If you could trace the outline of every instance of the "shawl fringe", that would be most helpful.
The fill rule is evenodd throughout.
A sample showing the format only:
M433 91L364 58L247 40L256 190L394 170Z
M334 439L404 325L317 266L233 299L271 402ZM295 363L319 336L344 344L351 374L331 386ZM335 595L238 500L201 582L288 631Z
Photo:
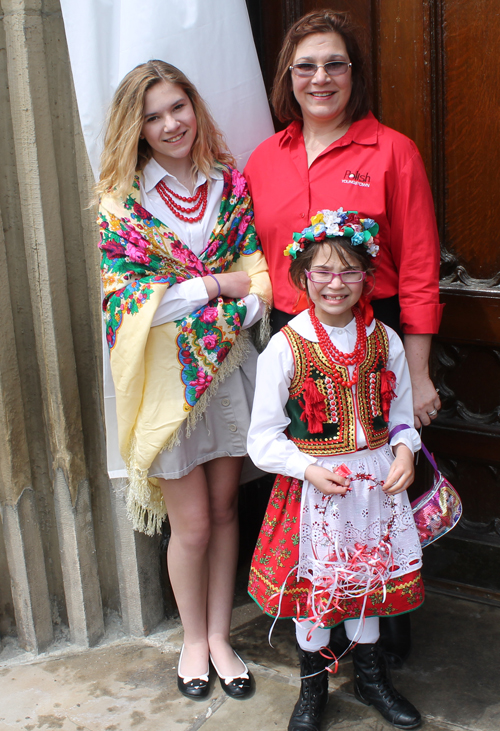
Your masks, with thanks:
M135 439L131 442L126 463L128 478L128 482L126 490L126 502L127 514L133 525L133 529L151 536L161 532L162 524L167 516L167 512L161 491L156 479L148 478L148 470L139 468L137 464L135 452L136 447ZM250 349L250 337L247 331L242 331L215 375L210 386L199 399L184 421L169 438L159 452L172 449L180 443L179 434L182 425L186 423L186 437L189 438L196 424L200 420L221 383L247 359Z
M259 323L259 327L257 333L257 347L260 353L265 349L268 344L271 337L271 321L270 323L271 307L268 305L266 305L263 315Z

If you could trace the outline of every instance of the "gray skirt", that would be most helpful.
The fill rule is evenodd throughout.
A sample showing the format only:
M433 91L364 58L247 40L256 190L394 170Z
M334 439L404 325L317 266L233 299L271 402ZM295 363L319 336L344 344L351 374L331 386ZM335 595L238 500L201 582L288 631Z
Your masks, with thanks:
M257 359L258 355L252 344L250 352L245 362L221 382L216 392L212 397L207 408L188 438L185 433L185 424L179 432L180 443L171 450L165 450L156 457L149 470L149 477L159 477L165 479L177 479L188 474L198 465L220 457L241 457L247 454L246 444L254 391ZM241 482L245 482L261 474L248 460L244 467Z

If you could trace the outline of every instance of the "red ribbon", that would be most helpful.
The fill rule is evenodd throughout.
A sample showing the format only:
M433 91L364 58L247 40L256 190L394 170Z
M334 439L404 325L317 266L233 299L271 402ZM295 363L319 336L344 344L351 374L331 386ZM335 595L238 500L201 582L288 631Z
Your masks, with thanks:
M374 315L372 306L367 295L363 293L358 301L357 306L361 313L366 326L369 326L372 322L374 318Z

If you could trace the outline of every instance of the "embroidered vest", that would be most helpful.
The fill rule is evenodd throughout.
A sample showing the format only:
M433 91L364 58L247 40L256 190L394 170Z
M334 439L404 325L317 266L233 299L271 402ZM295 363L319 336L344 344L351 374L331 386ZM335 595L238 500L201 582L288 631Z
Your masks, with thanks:
M350 378L347 367L333 364L322 352L318 343L305 339L290 327L286 325L282 330L289 342L295 360L295 374L289 389L289 399L285 408L291 421L286 433L302 452L318 456L327 456L356 452L356 423L353 393L351 389L338 384L331 375L335 368L346 382ZM388 358L388 338L384 326L377 321L374 331L367 339L366 357L360 365L358 381L356 388L356 407L369 449L377 449L388 442L388 426L383 417L381 393L381 371L386 367ZM319 410L323 417L319 433L310 433L307 420L301 420L304 410L305 385L308 378L313 378L317 391L324 398L324 402L320 401Z

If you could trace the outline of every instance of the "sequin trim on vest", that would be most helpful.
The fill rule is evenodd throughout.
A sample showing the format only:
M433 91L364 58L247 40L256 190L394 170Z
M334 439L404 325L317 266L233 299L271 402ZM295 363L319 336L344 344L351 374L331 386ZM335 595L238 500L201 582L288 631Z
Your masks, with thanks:
M357 448L353 391L336 383L331 371L335 368L346 382L349 378L348 367L332 364L326 357L318 344L303 337L287 325L282 329L291 347L295 364L295 374L289 389L289 398L286 409L291 422L287 430L287 437L296 444L300 451L317 456L328 456L355 452ZM357 410L369 449L377 449L388 442L388 426L382 415L381 384L381 371L386 368L388 357L388 337L384 327L378 320L374 330L367 340L366 355L359 368L359 376L356 390ZM326 418L319 433L311 434L301 417L304 411L305 380L312 378L319 393L324 396Z

